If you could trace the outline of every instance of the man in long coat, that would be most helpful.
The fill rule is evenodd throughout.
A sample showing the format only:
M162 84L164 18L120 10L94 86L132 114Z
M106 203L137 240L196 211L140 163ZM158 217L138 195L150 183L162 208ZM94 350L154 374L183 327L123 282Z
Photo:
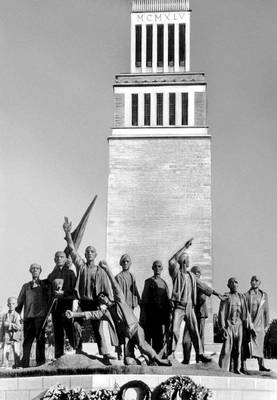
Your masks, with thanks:
M130 268L132 263L130 256L127 254L123 254L120 259L119 263L122 269L120 273L115 276L115 278L119 285L124 295L125 300L129 307L133 310L139 305L140 301L140 297L135 278L134 273L130 272ZM122 346L117 346L116 349L118 355L118 359L121 360L123 357L122 350Z
M23 356L20 364L24 368L29 367L31 347L36 338L36 360L37 366L45 363L45 329L42 329L43 323L48 311L50 299L50 292L51 292L49 284L47 280L41 280L40 276L42 269L39 264L34 263L30 266L29 270L32 276L32 280L23 285L17 300L17 306L15 310L20 314L23 308L23 334L24 338L23 345Z
M153 276L145 280L144 288L142 293L141 306L140 323L144 330L146 339L152 346L157 353L159 353L163 347L169 327L170 317L170 305L169 292L167 284L161 277L161 275L163 268L161 261L157 260L153 262L152 270L154 274Z
M250 319L245 296L238 292L238 280L234 277L230 277L227 284L230 291L227 295L227 299L221 301L218 316L218 325L223 337L223 343L219 359L219 366L226 371L230 371L238 374L242 374L241 368L242 352L242 344L245 337L251 335L249 334L255 335L253 329Z
M250 283L251 287L245 294L248 309L253 327L257 337L250 337L249 349L245 345L244 353L243 368L247 373L246 366L246 359L252 357L257 358L259 366L260 371L268 372L271 370L264 366L264 343L265 333L269 325L269 313L268 298L267 294L259 288L261 283L260 279L256 276L252 276Z

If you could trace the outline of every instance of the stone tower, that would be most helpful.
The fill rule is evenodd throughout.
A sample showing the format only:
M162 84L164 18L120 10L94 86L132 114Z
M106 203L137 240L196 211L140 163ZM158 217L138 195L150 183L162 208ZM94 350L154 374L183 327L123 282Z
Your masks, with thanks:
M120 254L129 253L133 262L132 268L142 291L144 279L152 275L151 267L154 260L159 259L164 263L164 278L170 283L167 271L167 259L190 238L194 237L193 244L189 250L191 263L200 265L202 269L202 277L207 283L212 284L211 246L211 138L208 132L206 117L206 91L207 87L204 74L190 71L190 22L191 12L188 0L133 0L131 16L131 73L116 75L114 87L114 124L109 141L109 172L108 195L107 236L107 259L116 273ZM211 322L207 341L211 341Z

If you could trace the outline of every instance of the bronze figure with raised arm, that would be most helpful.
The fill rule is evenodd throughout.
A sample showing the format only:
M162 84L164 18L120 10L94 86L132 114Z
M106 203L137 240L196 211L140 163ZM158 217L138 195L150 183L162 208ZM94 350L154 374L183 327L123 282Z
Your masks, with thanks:
M171 342L169 346L170 355L175 359L175 353L180 333L180 329L182 321L185 320L185 329L188 329L195 351L197 361L207 362L211 361L211 358L205 355L199 331L197 320L195 313L195 308L197 301L197 291L201 292L208 296L214 295L224 300L224 297L198 278L192 273L188 271L189 265L189 256L186 251L192 242L191 238L178 252L174 254L169 261L169 273L172 279L173 286L171 299L172 305L172 328ZM184 354L183 363L186 363L186 354ZM185 352L185 347L183 349Z
M86 261L81 258L77 252L71 235L72 224L66 216L63 226L65 234L65 238L67 242L67 248L77 271L77 279L75 287L75 291L80 307L82 311L90 311L97 310L97 295L101 292L106 292L110 297L110 287L108 281L107 276L102 269L95 262L97 255L96 249L92 246L87 246L85 252ZM109 354L104 333L103 322L98 320L91 320L92 328L100 355L102 355L105 362L109 364L109 359L115 358ZM82 353L82 338L80 333L77 338L77 352ZM75 320L76 333L81 331L80 323L81 325L82 321ZM112 344L115 345L115 344L112 339Z
M201 290L197 290L197 295L196 304L194 309L198 325L199 333L202 344L204 349L205 339L205 322L208 317L208 307L206 301L207 297ZM185 329L183 335L183 343L184 363L189 365L190 359L192 344L190 336L188 329ZM198 265L194 265L189 271L194 274L198 279L201 279L201 269Z
M121 338L126 339L125 352L125 364L133 363L130 361L135 359L135 353L134 355L135 346L137 346L141 353L147 357L151 363L155 363L159 365L167 366L171 365L168 359L161 359L150 345L146 341L144 331L133 311L128 305L122 292L110 269L105 261L100 261L99 266L106 274L111 284L114 297L114 301L112 301L107 293L103 292L98 294L98 300L100 305L98 309L93 311L77 312L67 311L66 315L69 318L74 318L78 317L95 320L112 319L117 335Z

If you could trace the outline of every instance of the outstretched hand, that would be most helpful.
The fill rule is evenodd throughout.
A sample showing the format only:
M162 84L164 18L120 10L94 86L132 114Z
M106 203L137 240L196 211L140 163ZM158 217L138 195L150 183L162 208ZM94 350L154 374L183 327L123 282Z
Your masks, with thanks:
M73 312L70 310L66 310L65 315L66 318L71 319L73 318Z
M102 303L99 307L102 312L105 313L107 309L107 305L103 304Z
M228 295L224 294L226 295L218 294L218 298L222 301L226 301L228 299Z
M186 243L185 242L184 249L188 249L192 244L192 242L194 238L189 239Z
M68 217L64 217L64 221L63 228L65 233L67 233L71 232L72 226L72 221L71 223L68 219Z

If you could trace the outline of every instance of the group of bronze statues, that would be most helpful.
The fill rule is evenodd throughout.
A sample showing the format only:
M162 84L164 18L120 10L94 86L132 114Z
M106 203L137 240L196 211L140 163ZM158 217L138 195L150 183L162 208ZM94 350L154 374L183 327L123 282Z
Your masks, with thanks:
M161 277L163 267L161 261L155 260L152 266L153 276L145 280L144 289L140 297L134 274L130 272L131 258L125 253L120 260L122 271L114 277L106 261L95 262L97 255L95 247L88 246L85 251L85 261L77 253L71 232L73 226L66 217L63 227L67 244L66 252L57 251L54 258L55 267L46 279L40 279L42 268L37 264L32 264L29 269L33 280L23 285L17 300L13 298L8 299L8 311L2 321L2 336L4 361L9 348L13 350L15 367L29 367L32 343L36 340L36 365L45 364L45 330L48 317L52 315L56 359L64 355L65 335L76 353L83 354L82 333L85 320L90 320L94 339L97 344L99 353L107 365L114 357L109 353L102 322L107 321L110 337L111 345L115 347L118 359L123 360L126 365L136 364L138 359L136 349L141 353L140 361L152 365L170 366L175 357L182 322L185 322L182 342L183 352L183 364L189 364L192 344L195 350L196 362L210 362L212 358L204 353L204 343L205 321L208 316L206 300L207 296L216 295L220 300L218 322L223 341L219 364L224 370L239 373L247 373L246 358L257 357L260 371L270 371L264 366L263 347L265 332L269 324L267 295L259 288L260 280L256 276L252 277L250 290L245 294L238 293L238 282L236 278L229 278L228 283L229 293L220 294L201 280L201 269L194 265L189 271L189 257L187 250L191 243L190 239L169 261L169 274L172 280L172 292L171 296L166 282ZM23 309L23 356L19 360L18 335L20 328L20 314ZM140 306L140 318L136 316L136 306ZM75 264L76 274L71 267L71 263Z

